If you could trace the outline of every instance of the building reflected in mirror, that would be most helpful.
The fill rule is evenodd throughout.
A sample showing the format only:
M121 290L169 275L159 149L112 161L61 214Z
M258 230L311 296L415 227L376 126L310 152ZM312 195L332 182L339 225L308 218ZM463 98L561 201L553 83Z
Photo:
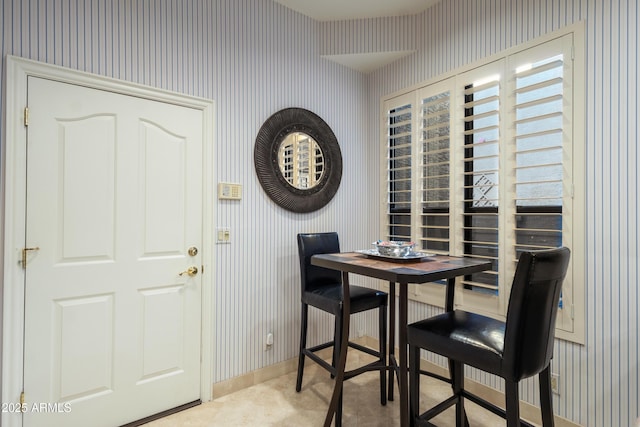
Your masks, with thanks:
M292 186L298 189L306 189L313 188L322 178L324 167L324 157L322 151L316 141L306 133L298 132L294 132L287 135L282 142L279 148L278 156L280 171L287 182Z

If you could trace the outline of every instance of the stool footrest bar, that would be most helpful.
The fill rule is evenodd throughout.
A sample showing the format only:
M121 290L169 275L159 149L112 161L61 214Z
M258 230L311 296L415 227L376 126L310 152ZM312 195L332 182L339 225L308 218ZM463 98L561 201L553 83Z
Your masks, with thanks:
M457 403L460 398L461 397L457 395L455 395L450 397L444 401L433 407L419 416L419 420L429 420L433 418Z

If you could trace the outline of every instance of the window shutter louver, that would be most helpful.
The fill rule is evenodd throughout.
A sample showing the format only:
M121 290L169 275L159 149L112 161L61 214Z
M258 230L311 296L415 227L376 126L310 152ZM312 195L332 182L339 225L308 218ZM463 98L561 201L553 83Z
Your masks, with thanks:
M408 241L412 240L411 222L412 184L412 104L406 104L387 110L387 180L388 194L387 203L388 231L387 240Z
M422 98L420 109L420 160L421 222L420 245L422 249L432 253L436 253L448 255L450 251L451 156L451 114L450 110L451 96L450 91Z
M515 240L513 256L515 262L521 251L556 247L562 245L563 167L563 67L562 54L532 64L517 71L513 96L515 115L515 166L514 170L515 192L513 197L516 208L515 216Z
M463 284L468 288L481 291L498 292L498 278L497 274L499 251L499 222L500 112L500 80L498 75L479 82L465 82L464 91L464 146L463 167L464 173L463 196L464 211L463 216L463 254L492 260L494 266L492 270L465 277Z

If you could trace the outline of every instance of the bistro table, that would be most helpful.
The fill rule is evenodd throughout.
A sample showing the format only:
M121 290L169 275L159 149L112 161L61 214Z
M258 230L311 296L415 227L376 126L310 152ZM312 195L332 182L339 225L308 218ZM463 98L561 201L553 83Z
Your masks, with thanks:
M456 277L491 269L492 263L483 259L437 255L407 260L372 256L357 252L346 252L344 253L312 255L311 264L340 271L342 272L343 294L343 313L350 313L349 282L349 273L357 274L389 281L390 312L389 341L389 400L393 400L394 372L398 377L400 400L400 423L403 427L409 425L408 391L407 330L408 283L422 284L447 279L445 310L453 311L455 281ZM349 331L349 316L345 316L343 321L342 338L333 393L325 421L325 427L330 426L336 411L342 391L347 354ZM395 284L399 285L398 317L399 333L399 360L395 359L394 351L395 337Z

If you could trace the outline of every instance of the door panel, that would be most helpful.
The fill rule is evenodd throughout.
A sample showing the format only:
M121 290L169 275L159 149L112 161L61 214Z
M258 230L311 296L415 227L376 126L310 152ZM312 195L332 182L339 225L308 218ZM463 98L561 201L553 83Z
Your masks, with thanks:
M184 364L184 354L183 343L185 338L183 321L185 306L185 302L181 294L181 287L176 286L162 287L164 288L141 290L140 295L144 313L144 330L142 344L143 357L142 374L139 381L152 381L163 377L182 373Z
M26 244L40 249L30 257L25 276L25 338L24 387L27 403L59 403L58 408L70 408L68 412L25 412L24 426L111 426L133 421L199 399L200 389L201 276L179 275L191 265L201 267L201 253L192 257L187 254L188 246L202 247L202 111L194 109L29 76L28 95L30 118L28 132Z
M72 298L54 302L54 350L52 356L52 366L60 366L53 373L52 387L54 402L64 402L95 397L113 389L112 368L114 364L113 332L114 299L112 294L92 297Z
M180 254L185 249L184 233L186 201L184 192L185 184L184 180L186 168L186 142L183 137L174 136L153 123L141 123L140 130L143 151L141 159L143 164L143 176L141 193L146 195L144 210L144 223L146 227L144 238L145 256L154 255Z
M59 134L61 162L65 167L59 169L58 182L63 184L58 187L63 191L58 196L62 203L61 210L62 220L60 224L61 247L60 262L64 262L94 259L113 259L114 249L113 239L115 223L115 200L114 187L115 165L114 160L116 119L111 115L84 117L74 120L59 120ZM85 203L89 190L91 195L91 203ZM95 135L90 139L84 138L88 134Z

